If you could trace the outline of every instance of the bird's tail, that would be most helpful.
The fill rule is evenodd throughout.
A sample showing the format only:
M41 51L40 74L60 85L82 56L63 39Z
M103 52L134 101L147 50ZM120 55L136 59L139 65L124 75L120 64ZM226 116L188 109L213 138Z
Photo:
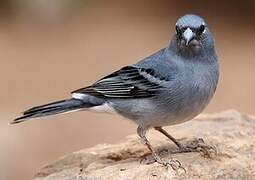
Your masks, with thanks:
M10 124L14 124L22 122L28 120L29 118L33 118L51 115L63 113L70 111L78 110L84 108L88 108L94 105L86 103L85 102L81 100L72 98L73 99L68 99L51 103L39 106L34 107L29 109L24 112L23 112L22 116L18 117L11 122Z

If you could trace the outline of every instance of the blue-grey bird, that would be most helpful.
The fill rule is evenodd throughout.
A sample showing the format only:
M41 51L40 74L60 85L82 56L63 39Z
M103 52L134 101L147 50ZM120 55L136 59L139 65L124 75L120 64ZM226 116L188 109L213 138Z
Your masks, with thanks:
M15 119L12 123L19 123L34 118L79 110L89 110L109 112L115 112L133 121L138 125L137 132L143 141L152 153L152 156L156 162L166 165L168 164L172 165L171 162L163 161L155 152L146 137L146 131L151 128L158 130L170 139L182 150L189 151L188 149L165 131L162 127L181 123L190 120L201 112L208 104L215 92L218 81L219 73L219 67L214 45L214 40L204 19L196 15L187 14L178 19L176 23L176 30L168 46L132 65L128 65L97 81L91 85L72 92L72 98L43 105L34 107L25 111L22 116Z

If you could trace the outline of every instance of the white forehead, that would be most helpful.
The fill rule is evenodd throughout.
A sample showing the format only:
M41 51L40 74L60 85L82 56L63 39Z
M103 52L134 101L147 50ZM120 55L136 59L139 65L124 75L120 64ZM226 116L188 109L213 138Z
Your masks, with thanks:
M204 20L204 19L199 16L190 14L186 15L185 15L178 19L176 23L177 26L181 28L184 27L192 27L197 28L201 26L202 25L206 25L205 21Z

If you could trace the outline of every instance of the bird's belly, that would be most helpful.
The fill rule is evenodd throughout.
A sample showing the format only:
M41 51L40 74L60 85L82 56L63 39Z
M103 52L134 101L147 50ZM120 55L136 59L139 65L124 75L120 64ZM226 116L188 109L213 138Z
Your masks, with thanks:
M189 102L185 102L185 104L179 103L178 103L174 105L164 104L157 104L153 103L152 104L150 100L142 100L138 101L136 100L135 102L117 103L115 102L113 105L115 110L121 115L127 118L132 120L136 123L147 127L163 126L167 126L182 123L189 120L193 118L197 115L205 108L209 101L210 100L208 100L201 102L195 102L191 101ZM151 101L155 102L154 100Z
M163 126L168 126L183 123L192 119L202 112L208 103L204 102L205 103L195 104L193 105L195 106L186 106L178 107L178 110L173 111L171 110L159 113L152 118L142 119L146 122L142 122L148 126L148 127Z
M164 106L168 108L160 107L161 111L159 114L159 118L152 121L151 119L151 122L152 126L158 125L163 126L167 126L182 123L192 119L203 111L210 101L214 93L215 92L211 89L201 89L197 91L192 93L188 93L188 95L181 98L175 101L175 103L167 103L162 106Z
M136 122L137 124L149 127L162 126L167 126L182 123L186 121L190 120L199 114L207 105L212 97L214 93L215 88L211 86L199 86L195 85L197 86L187 87L182 89L182 91L174 92L167 91L161 93L161 95L150 99L136 99L130 100L112 101L112 105L117 112L123 116Z

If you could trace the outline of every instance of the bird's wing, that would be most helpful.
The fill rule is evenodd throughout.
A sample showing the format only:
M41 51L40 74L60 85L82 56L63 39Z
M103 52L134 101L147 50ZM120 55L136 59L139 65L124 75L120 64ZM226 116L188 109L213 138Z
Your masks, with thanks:
M162 87L162 82L167 80L154 73L156 72L152 69L141 68L132 66L127 66L101 79L92 85L84 88L81 88L71 93L86 94L102 98L140 98L151 97L155 95Z

